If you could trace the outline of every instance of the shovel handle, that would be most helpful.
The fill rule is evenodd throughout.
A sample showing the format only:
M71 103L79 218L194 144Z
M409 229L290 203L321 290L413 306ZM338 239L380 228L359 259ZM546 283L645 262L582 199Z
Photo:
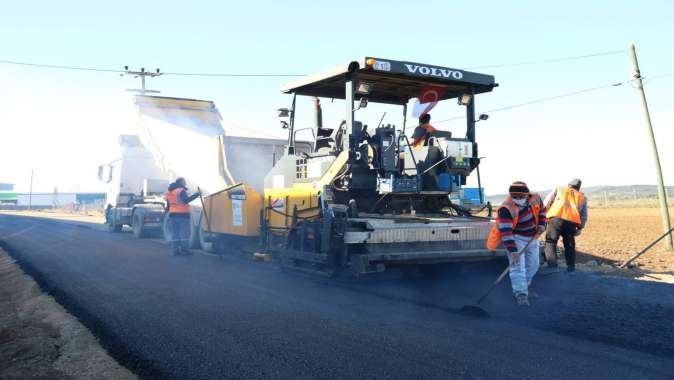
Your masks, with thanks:
M492 284L485 294L477 300L476 304L480 304L491 292L505 277L509 273L510 269L510 265L508 265L502 272L498 277ZM525 246L518 254L524 253L533 241L537 239L536 235L529 240Z
M200 188L198 187L197 187L199 195L199 197L202 207L202 211L206 220L207 224L207 231L210 235L211 232L211 230L210 221L205 206L201 192Z

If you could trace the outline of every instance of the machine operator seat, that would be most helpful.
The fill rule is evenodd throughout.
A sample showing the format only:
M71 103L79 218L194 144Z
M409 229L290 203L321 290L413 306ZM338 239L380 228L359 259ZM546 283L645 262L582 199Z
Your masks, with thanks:
M422 176L422 188L425 190L429 190L434 191L439 189L439 174L446 171L446 165L441 163L433 167L433 165L441 161L445 158L441 149L437 146L429 146L427 155L422 165L422 173L432 167L429 171Z
M337 128L333 129L329 128L319 128L318 131L316 141L315 151L325 153L341 149L346 125L346 120L342 120Z
M315 147L315 152L323 152L332 150L335 142L332 136L335 129L329 128L324 128L320 127L317 129L317 133Z

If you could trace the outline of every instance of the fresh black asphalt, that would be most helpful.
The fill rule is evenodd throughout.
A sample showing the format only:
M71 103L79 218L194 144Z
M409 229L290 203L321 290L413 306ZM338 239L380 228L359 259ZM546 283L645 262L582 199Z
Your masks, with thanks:
M116 234L47 219L0 215L0 243L40 285L89 327L116 359L144 378L199 379L236 378L256 379L409 378L500 378L563 379L674 378L674 286L586 274L553 273L536 277L534 288L542 297L532 301L532 307L524 310L514 306L505 282L483 303L491 318L470 318L454 312L480 295L503 268L501 263L447 267L430 275L408 270L356 279L329 279L283 272L270 263L254 262L235 252L219 257L197 254L186 257L169 257L166 246L154 240L135 240L130 233Z

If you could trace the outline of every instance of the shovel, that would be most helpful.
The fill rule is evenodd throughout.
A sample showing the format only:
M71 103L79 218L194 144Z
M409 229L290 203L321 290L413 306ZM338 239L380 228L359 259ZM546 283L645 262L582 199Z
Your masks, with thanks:
M206 221L207 225L207 231L210 235L211 231L211 227L210 222L208 215L201 192L201 189L198 187L197 189L199 193L199 197L202 207L202 212Z
M509 264L492 284L484 294L472 305L465 305L459 309L459 313L475 316L485 317L489 316L489 313L481 307L479 306L482 301L484 301L491 292L503 279L509 272L510 268ZM533 241L537 239L538 235L535 235L530 239L524 247L518 254L524 253Z

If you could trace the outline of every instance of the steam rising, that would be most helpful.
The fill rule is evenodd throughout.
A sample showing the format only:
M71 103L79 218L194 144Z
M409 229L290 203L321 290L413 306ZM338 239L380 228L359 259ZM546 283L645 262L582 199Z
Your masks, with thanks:
M149 113L145 107L138 107L138 126L141 131L140 137L143 143L153 154L159 166L170 175L172 180L178 177L185 177L190 188L195 191L197 186L207 193L212 193L224 188L226 183L220 169L220 149L219 138L224 135L224 131L219 122L215 123L209 120L191 116L188 112L177 108L172 108L165 111L159 108L151 108Z

